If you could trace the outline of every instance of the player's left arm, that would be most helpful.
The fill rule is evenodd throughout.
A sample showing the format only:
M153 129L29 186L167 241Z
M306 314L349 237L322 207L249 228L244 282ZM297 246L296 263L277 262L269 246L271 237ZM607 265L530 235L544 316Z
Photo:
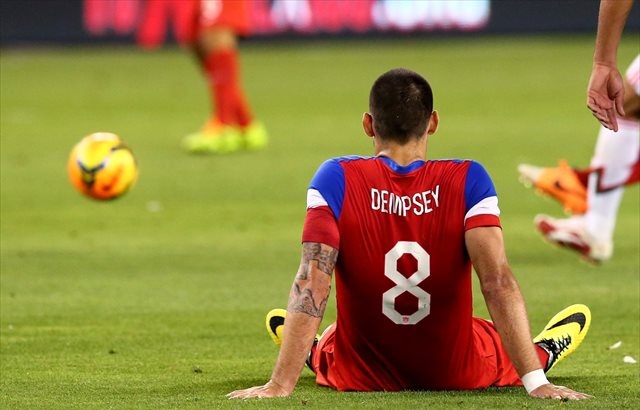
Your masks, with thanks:
M517 282L510 268L505 254L501 229L497 227L479 227L465 231L465 238L466 245L474 267L480 280L481 289L490 314L500 334L506 349L519 375L522 375L542 367L534 348L524 301Z
M337 249L325 244L314 242L303 242L302 256L298 271L290 291L281 349L270 380L265 385L232 392L226 396L230 398L260 398L289 396L293 391L312 346L316 334L323 317L330 292L331 280L338 254Z
M492 319L499 333L504 346L514 366L520 377L535 371L540 371L542 367L533 343L524 300L518 284L507 261L502 232L498 226L485 226L467 230L465 234L465 241L471 260L479 278L484 299ZM590 396L564 387L551 384L544 378L543 383L529 393L533 397L577 400L589 398Z

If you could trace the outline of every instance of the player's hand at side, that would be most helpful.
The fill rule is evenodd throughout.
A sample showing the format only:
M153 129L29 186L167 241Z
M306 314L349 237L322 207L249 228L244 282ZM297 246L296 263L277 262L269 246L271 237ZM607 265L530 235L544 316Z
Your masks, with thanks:
M590 78L587 91L587 106L602 125L614 131L618 130L617 116L624 116L623 102L624 98L624 88L621 74L615 66L595 63Z
M242 399L259 398L284 397L289 396L291 392L270 380L269 382L262 386L257 386L246 389L233 391L225 395L229 399Z
M583 393L575 391L563 386L557 386L550 383L539 386L539 387L529 393L530 396L543 399L568 400L584 400L592 398L593 396Z

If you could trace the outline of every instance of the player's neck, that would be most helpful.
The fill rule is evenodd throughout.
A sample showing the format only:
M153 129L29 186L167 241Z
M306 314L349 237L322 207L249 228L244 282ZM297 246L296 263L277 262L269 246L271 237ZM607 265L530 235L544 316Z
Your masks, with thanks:
M426 139L421 139L419 140L413 140L403 145L392 142L383 143L379 144L375 144L375 155L388 157L401 166L406 166L418 160L426 160Z

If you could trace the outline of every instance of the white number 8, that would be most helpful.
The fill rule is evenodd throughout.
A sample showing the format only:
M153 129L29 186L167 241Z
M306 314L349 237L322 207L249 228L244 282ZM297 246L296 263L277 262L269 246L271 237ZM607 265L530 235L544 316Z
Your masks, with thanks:
M384 274L397 285L382 294L382 311L384 315L391 319L394 323L402 325L414 325L429 315L430 311L430 295L417 285L423 282L430 274L430 256L417 242L399 241L385 256L385 267ZM408 292L418 299L418 308L412 315L404 315L398 312L395 307L395 299L405 292ZM411 276L407 278L397 270L397 261L405 254L410 254L417 260L417 270Z

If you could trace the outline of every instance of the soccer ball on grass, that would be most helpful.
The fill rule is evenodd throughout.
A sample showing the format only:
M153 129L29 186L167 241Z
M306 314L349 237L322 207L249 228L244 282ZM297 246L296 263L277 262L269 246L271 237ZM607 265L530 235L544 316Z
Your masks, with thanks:
M107 200L114 199L126 193L136 182L138 174L138 167L133 153L114 133L100 132L88 135L73 147L68 162L68 172L71 183L78 191L87 196L99 200Z

